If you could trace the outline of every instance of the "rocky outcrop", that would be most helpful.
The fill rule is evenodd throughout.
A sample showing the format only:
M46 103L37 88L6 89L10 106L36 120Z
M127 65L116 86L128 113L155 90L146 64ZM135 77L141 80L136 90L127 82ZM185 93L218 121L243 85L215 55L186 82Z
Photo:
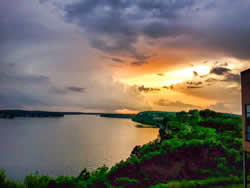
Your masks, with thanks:
M181 147L177 152L164 155L159 155L155 156L149 160L145 160L138 164L125 166L117 170L114 174L110 174L109 178L112 183L116 178L123 177L127 177L139 180L144 185L140 185L145 187L158 183L166 183L166 180L191 179L201 179L210 176L200 172L201 169L212 169L216 170L217 166L217 162L213 159L216 157L223 157L225 154L223 149L219 148L215 148L211 150L209 147L197 148L189 148ZM147 178L150 177L150 179Z

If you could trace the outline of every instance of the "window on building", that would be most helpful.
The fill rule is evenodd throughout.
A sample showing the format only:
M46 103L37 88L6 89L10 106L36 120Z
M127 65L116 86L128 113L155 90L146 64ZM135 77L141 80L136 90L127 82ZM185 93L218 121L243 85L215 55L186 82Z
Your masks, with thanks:
M250 105L247 105L246 108L246 140L249 141L250 141Z

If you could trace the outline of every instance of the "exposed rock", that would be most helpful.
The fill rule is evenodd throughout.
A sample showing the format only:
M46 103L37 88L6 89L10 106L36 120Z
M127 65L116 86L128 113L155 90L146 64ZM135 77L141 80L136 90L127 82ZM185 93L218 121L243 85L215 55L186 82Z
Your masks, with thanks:
M128 165L120 168L114 174L110 174L109 179L113 182L116 178L121 177L128 177L133 179L137 179L143 182L143 186L147 186L158 183L167 183L163 181L166 180L189 179L200 179L208 177L210 175L202 174L200 173L200 169L217 169L217 164L214 158L217 157L223 157L225 154L223 149L219 148L215 148L211 150L209 147L197 148L188 148L182 147L179 151L165 155L159 155L155 156L149 160L142 161L140 164L132 165ZM138 146L134 151L139 150ZM151 179L145 180L148 176Z

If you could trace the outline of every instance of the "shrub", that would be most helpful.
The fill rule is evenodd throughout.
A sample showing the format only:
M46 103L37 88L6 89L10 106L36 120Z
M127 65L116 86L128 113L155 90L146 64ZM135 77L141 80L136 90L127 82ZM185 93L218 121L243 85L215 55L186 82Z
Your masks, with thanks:
M136 187L140 182L140 181L136 179L132 179L127 177L119 177L121 178L116 178L115 183L116 186L127 187Z
M81 182L81 186L86 187L106 187L111 186L108 181L107 177L108 173L108 167L106 167L105 165L101 167L96 169L95 171L91 172L90 176L86 182L84 181Z
M36 174L31 174L26 176L24 182L25 185L29 188L42 188L47 187L51 180L53 180L53 178L47 176L41 175L40 176L37 172Z
M175 181L171 181L166 184L160 184L149 187L152 188L159 188L163 187L170 188L187 188L206 187L223 185L237 184L242 183L242 177L232 176L227 176L225 177L212 177L202 180L189 180Z
M22 183L16 182L9 179L6 175L4 170L0 170L0 187L3 188L26 188L26 186Z

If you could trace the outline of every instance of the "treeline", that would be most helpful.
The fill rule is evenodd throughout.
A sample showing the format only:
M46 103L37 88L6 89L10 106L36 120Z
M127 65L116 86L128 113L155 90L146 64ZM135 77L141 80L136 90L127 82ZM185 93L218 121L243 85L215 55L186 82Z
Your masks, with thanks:
M136 115L134 114L125 114L111 113L104 113L100 114L101 117L114 118L120 118L131 119Z
M64 115L64 113L58 112L39 111L34 111L18 110L0 110L0 118L5 118L12 119L16 117L63 117Z
M199 111L197 110L191 110L188 112L183 111L179 112L172 112L152 111L147 111L141 112L132 117L132 120L136 122L144 124L151 125L158 127L162 124L162 120L165 118L173 116L176 116L181 121L185 120L189 116L193 116L194 114L192 113L198 113L200 117L204 118L208 118L212 119L217 118L221 118L221 120L227 120L231 118L235 118L238 119L241 117L238 115L226 113L221 113L217 112L207 109L204 110Z
M134 114L128 114L110 113L97 113L79 112L58 112L40 111L36 111L18 110L0 110L0 118L12 119L18 117L62 117L66 115L93 115L110 118L123 118L130 119L134 117L136 115Z

